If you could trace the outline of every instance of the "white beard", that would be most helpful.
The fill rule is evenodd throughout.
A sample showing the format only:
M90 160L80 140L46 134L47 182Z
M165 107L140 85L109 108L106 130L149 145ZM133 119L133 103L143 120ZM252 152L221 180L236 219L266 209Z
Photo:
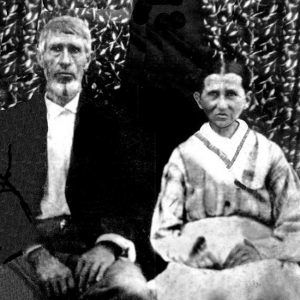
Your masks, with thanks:
M54 80L49 83L48 81L47 88L47 93L50 94L62 104L64 105L68 103L69 101L75 97L77 93L81 91L81 83L77 80L72 80L68 82L64 83L62 83L58 82Z

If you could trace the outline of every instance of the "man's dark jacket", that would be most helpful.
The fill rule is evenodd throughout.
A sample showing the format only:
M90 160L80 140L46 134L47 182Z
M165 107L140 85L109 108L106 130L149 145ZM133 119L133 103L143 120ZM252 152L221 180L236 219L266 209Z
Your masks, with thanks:
M69 170L67 177L65 194L71 213L72 219L79 229L79 236L88 246L93 244L98 236L106 232L123 233L117 231L118 216L122 213L121 197L123 197L120 165L121 163L122 151L119 147L119 132L118 125L113 114L104 106L81 93L75 123L74 135ZM43 89L39 89L29 102L19 103L14 107L0 113L0 123L1 127L0 138L0 174L5 174L8 164L8 150L10 144L12 162L10 170L11 175L9 180L19 193L28 206L34 218L40 214L40 204L44 191L47 174L47 125L46 108ZM32 240L36 239L35 233L33 233ZM110 224L115 224L111 229ZM104 223L104 219L110 221Z

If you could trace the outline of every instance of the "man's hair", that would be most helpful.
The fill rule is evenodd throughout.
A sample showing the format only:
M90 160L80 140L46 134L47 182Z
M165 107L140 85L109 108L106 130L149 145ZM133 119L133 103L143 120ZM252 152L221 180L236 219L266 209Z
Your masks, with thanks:
M88 26L86 22L79 18L70 16L59 16L61 17L56 17L52 19L44 26L39 35L38 50L41 54L45 50L47 38L50 33L61 33L75 35L79 36L87 41L84 45L87 53L89 56L91 52L91 34Z

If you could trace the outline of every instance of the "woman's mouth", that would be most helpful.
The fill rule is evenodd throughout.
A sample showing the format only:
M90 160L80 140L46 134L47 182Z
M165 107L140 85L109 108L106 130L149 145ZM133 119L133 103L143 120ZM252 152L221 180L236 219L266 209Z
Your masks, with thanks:
M227 114L223 113L219 113L215 115L217 116L215 117L223 119L227 118Z

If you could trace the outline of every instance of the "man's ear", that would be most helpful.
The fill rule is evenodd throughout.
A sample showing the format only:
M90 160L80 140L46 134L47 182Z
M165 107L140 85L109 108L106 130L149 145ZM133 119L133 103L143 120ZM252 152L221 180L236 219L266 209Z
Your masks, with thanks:
M197 91L193 93L194 100L195 100L198 105L200 109L202 109L201 100L201 96L200 92Z
M40 67L44 69L44 61L43 56L40 50L38 48L37 50L37 62Z
M92 56L92 52L91 54L88 54L86 58L87 59L84 67L84 69L86 72L93 58Z

